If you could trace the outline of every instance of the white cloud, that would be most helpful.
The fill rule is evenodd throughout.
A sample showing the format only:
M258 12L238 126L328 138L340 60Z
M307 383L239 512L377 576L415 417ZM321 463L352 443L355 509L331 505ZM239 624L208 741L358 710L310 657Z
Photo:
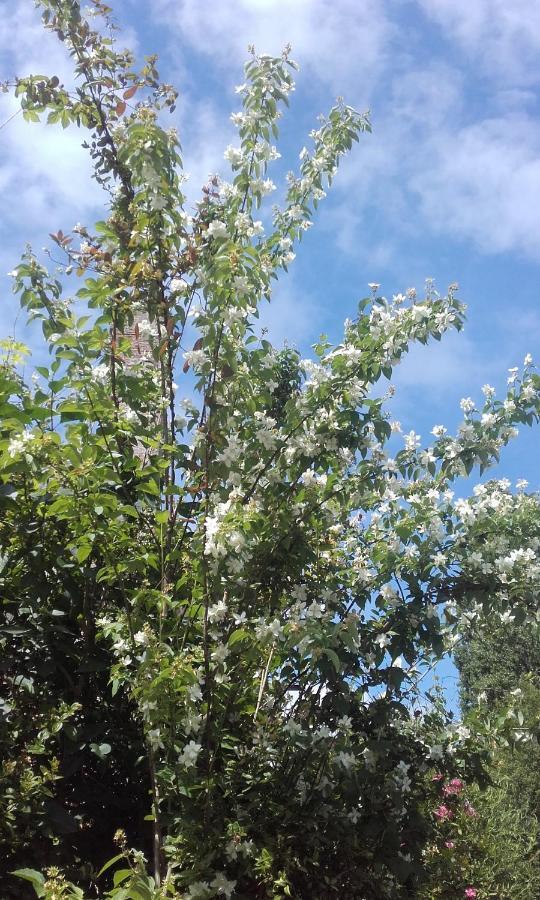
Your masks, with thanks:
M384 4L371 0L342 0L332 3L321 0L235 0L219 3L208 0L154 0L154 7L161 21L173 28L198 51L209 55L222 66L238 71L249 44L255 44L258 51L279 54L287 42L292 44L294 57L309 71L324 83L340 91L352 83L362 86L363 90L376 79L390 50L389 44L396 32L386 14Z
M532 119L522 115L481 121L445 134L432 134L417 170L411 174L411 185L420 197L422 211L434 231L451 233L460 238L471 238L486 252L515 251L540 260L540 125Z
M2 58L3 71L9 76L56 74L63 82L71 80L72 66L64 47L53 34L45 31L41 22L40 14L33 5L25 0L13 0L8 4L3 5L0 20L0 54Z
M237 139L236 131L230 123L223 111L210 101L197 102L189 96L180 95L180 117L179 128L183 151L183 161L186 175L190 176L184 189L189 203L199 202L202 198L201 189L207 182L209 175L218 174L230 178L230 166L224 159L224 152L228 144Z
M63 131L59 127L25 122L20 115L9 124L0 134L3 153L3 159L0 165L0 180L9 180L11 194L17 198L17 203L8 205L4 210L4 219L14 227L27 225L42 227L44 232L60 227L70 226L96 208L105 196L91 177L92 170L88 153L81 148L83 134L74 128Z
M465 389L472 390L475 385L479 389L490 373L500 371L500 364L486 355L479 352L477 343L466 334L453 332L443 336L440 342L433 341L425 346L416 343L396 370L393 379L399 390L415 388L420 390L424 396L428 394L431 400L442 400L449 389L459 392Z
M495 114L489 118L473 117L471 124L464 124L464 118L472 119L466 101L468 84L464 76L444 61L401 72L391 79L380 117L374 116L374 134L364 138L345 160L323 217L332 225L339 249L383 266L393 252L399 254L400 238L412 238L421 244L426 236L437 239L446 234L460 241L471 241L484 253L514 253L537 261L540 257L540 127L536 118L525 109L531 100L529 91L494 91Z
M270 304L263 300L259 308L260 317L256 326L256 331L267 327L269 340L278 348L285 343L305 352L311 344L317 340L324 326L324 309L296 283L292 271L274 286Z
M384 269L413 266L409 253L404 259L403 238L421 243L449 235L474 242L482 251L517 253L540 259L540 126L524 111L533 99L520 60L526 60L531 82L539 65L529 65L534 49L540 46L540 8L529 0L467 0L417 0L428 16L443 27L451 45L447 53L418 55L416 50L426 38L421 26L406 17L407 4L394 5L388 0L249 0L150 0L147 16L157 24L156 40L167 41L191 80L190 53L207 65L212 77L224 74L228 86L238 77L248 42L277 54L288 40L302 68L298 79L307 90L286 125L285 144L297 142L295 111L304 117L307 104L325 105L329 90L343 92L350 101L363 105L365 96L374 93L374 136L363 136L344 165L322 209L320 225L325 240L366 265L365 280L388 280ZM3 254L17 232L34 241L56 227L69 228L76 220L91 221L105 198L90 178L89 160L80 148L81 133L28 125L19 117L0 133L0 184L6 194ZM222 152L235 135L211 78L203 89L193 80L181 84L178 112L186 169L191 175L187 190L189 205L200 198L200 188L210 173L227 171ZM7 70L54 72L68 82L71 68L64 47L42 29L38 14L26 0L13 0L0 22L0 50ZM301 318L308 320L307 298L299 302L291 289L278 295L268 314L277 334L311 337L318 325L311 320L309 334ZM482 87L495 109L490 118L468 99L480 59L484 67ZM138 0L118 0L117 16L137 24ZM456 46L470 53L471 68L455 69ZM7 118L14 106L0 97ZM497 73L490 68L490 57L497 62ZM119 43L126 43L123 24ZM178 54L179 44L191 52ZM171 67L179 67L171 52ZM137 42L128 29L129 43ZM160 49L144 45L144 52Z
M417 0L427 15L441 26L445 34L458 43L474 62L495 78L510 78L519 83L536 83L540 78L540 4L534 0Z

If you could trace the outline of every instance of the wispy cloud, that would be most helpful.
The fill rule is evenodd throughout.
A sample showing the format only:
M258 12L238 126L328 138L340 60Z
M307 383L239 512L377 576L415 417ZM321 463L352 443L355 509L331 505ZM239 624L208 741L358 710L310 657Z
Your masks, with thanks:
M267 329L271 341L278 347L286 344L307 353L311 344L318 339L320 333L324 326L325 311L315 298L307 294L295 279L293 270L286 280L278 282L274 289L270 303L263 302L260 308L260 316L257 330Z
M484 73L497 80L510 80L522 84L536 84L540 79L540 5L532 0L451 0L417 0L424 13L441 26L444 35L459 46L476 66L480 65Z
M180 98L179 130L182 137L184 171L188 179L185 189L188 202L193 203L201 199L201 187L208 182L209 175L218 174L230 176L230 165L224 161L224 150L231 141L237 142L237 133L222 109L209 100L197 102L191 95L185 95Z
M340 92L351 83L371 84L377 77L390 50L390 42L395 34L395 28L386 12L385 4L372 0L340 0L334 3L318 0L235 0L224 3L202 2L198 0L155 0L154 7L158 17L200 52L208 55L222 67L238 69L238 61L244 59L248 44L254 44L260 52L279 53L288 42L292 44L295 56L310 73Z
M44 30L38 10L26 0L10 0L10 4L4 4L0 21L0 57L2 61L2 77L50 74L55 74L63 81L71 81L72 66L65 48L54 36Z
M321 207L320 234L350 266L352 259L366 267L362 283L380 279L389 294L410 284L388 285L385 272L417 268L409 246L422 246L421 258L435 250L434 267L424 274L437 274L437 253L453 238L457 254L466 241L482 254L506 254L511 265L523 257L540 261L540 126L534 117L535 85L540 78L540 6L529 0L411 0L397 5L390 0L226 0L152 0L142 13L138 0L113 2L118 20L132 22L120 40L135 46L138 37L146 52L165 49L162 75L169 80L181 75L177 116L189 178L187 203L194 204L210 172L226 172L222 150L235 139L222 92L198 85L189 58L211 73L210 85L235 83L250 42L260 50L278 53L288 41L301 65L298 107L286 122L286 143L302 145L305 122L338 92L358 106L373 105L374 136L365 137L343 165L327 202ZM5 194L0 272L12 267L23 239L41 243L47 231L102 215L103 196L90 177L90 168L77 131L31 126L18 117L0 132L0 186ZM462 391L485 379L493 364L488 352L479 352L473 335L460 336L414 353L395 375L409 397L424 394L441 403L448 386ZM53 72L69 83L71 67L64 47L44 31L30 0L11 0L0 22L0 52L4 74ZM284 339L304 345L317 336L326 315L318 293L308 296L295 280L294 269L285 286L278 286L273 303L263 311L263 321L278 344ZM135 34L143 15L152 20L156 48ZM15 108L11 100L0 97L3 119ZM425 43L436 33L437 53Z
M432 135L429 141L429 154L424 166L411 174L411 186L420 198L421 210L435 231L451 233L461 239L471 238L486 252L515 251L539 260L540 253L540 125L530 117L519 115L480 121L449 133Z

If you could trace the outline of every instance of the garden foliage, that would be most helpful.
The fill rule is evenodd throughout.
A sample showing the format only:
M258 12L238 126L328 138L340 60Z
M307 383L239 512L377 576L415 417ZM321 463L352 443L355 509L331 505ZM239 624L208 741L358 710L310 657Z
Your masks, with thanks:
M422 697L423 677L455 643L467 621L533 620L537 606L539 505L536 496L512 495L507 484L487 481L469 500L455 500L452 483L466 473L491 466L520 423L533 424L540 412L540 380L530 359L511 374L505 398L486 385L480 409L467 397L462 403L465 419L454 436L436 424L430 443L390 421L386 408L392 371L414 342L426 343L463 324L464 310L453 285L441 296L432 284L384 299L377 285L353 308L339 345L320 337L309 360L292 349L278 350L256 328L260 308L287 267L343 156L369 127L369 119L340 101L320 122L272 212L263 203L277 188L267 173L276 157L277 122L292 90L292 58L251 55L239 94L238 143L226 149L231 179L210 178L194 211L185 209L180 142L163 118L175 106L175 90L159 83L153 57L138 72L109 36L107 7L93 0L94 17L84 18L76 0L39 0L45 27L56 33L74 62L74 88L50 74L25 76L12 85L27 119L80 127L104 195L104 220L51 232L51 255L39 258L28 248L12 274L16 292L31 321L40 321L52 361L25 379L24 348L5 341L0 376L1 707L0 836L3 845L2 896L24 896L25 886L43 897L194 898L230 897L367 898L414 896L425 869L423 852L434 825L430 773L473 781L498 731L514 741L520 701L497 723L481 711L467 727ZM490 567L481 567L477 552L488 545Z

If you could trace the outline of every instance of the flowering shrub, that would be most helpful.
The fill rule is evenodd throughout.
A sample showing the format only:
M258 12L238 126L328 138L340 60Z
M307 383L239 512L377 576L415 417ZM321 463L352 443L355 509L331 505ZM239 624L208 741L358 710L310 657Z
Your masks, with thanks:
M466 819L477 819L478 813L465 794L466 785L461 778L446 779L441 773L436 773L430 778L434 787L431 811L434 823L434 832L432 842L427 845L425 855L427 868L432 870L432 879L423 887L422 896L429 897L478 897L477 887L470 883L471 870L474 868L471 860L473 847L471 829Z
M9 868L32 862L21 874L44 898L102 896L111 872L115 900L143 897L405 897L422 876L424 842L433 818L424 814L426 775L433 765L448 779L437 817L446 824L460 794L457 778L474 778L493 732L480 724L475 734L435 705L421 707L421 678L455 644L468 615L535 617L534 588L539 566L516 529L503 548L493 535L487 568L476 560L483 525L495 507L517 522L526 507L528 529L540 523L538 498L513 497L504 483L487 483L468 501L455 501L451 483L476 467L487 469L521 424L539 420L540 380L530 359L512 375L502 402L487 385L480 409L468 398L461 403L466 418L454 436L437 424L430 444L390 420L385 408L392 371L414 341L426 342L462 325L464 312L455 284L442 296L430 281L421 295L411 288L386 299L372 283L336 346L321 338L311 360L277 350L256 329L259 304L271 297L272 281L294 261L294 251L341 162L370 121L340 101L320 124L272 215L256 212L276 187L268 175L280 111L293 88L291 58L252 55L238 92L243 107L233 114L239 144L226 150L232 180L211 177L193 216L184 211L179 138L161 125L161 109L174 108L175 92L159 83L153 58L137 73L131 58L83 17L76 0L40 0L45 24L63 41L73 59L78 88L69 91L56 77L30 76L14 84L26 119L81 126L108 206L105 221L50 235L61 258L55 273L29 249L13 272L14 288L31 320L40 320L53 361L24 382L8 344L0 378L4 416L0 432L3 700L2 824ZM121 852L97 875L119 827ZM108 8L93 0L93 11L108 20Z
M466 897L516 899L524 900L537 895L540 888L540 869L538 865L537 852L539 835L537 810L528 808L522 797L513 797L513 789L520 781L523 790L523 782L519 769L526 761L522 750L512 753L498 751L492 764L489 768L490 786L482 792L474 785L463 785L458 789L453 788L452 781L439 780L435 782L430 807L434 825L425 850L424 861L427 878L419 889L418 896L425 899Z

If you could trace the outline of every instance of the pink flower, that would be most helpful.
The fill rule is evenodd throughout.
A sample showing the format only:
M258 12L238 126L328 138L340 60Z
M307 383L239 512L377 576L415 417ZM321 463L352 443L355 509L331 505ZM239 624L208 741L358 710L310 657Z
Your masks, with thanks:
M453 817L453 813L451 809L449 809L446 805L442 804L434 811L434 815L441 820L450 819Z
M476 898L477 896L477 891L474 887L470 886L465 889L464 896L467 898Z
M444 775L439 773L440 774L437 774L433 775L431 780L434 782L438 782L444 779Z
M455 842L451 840L449 840L445 842L445 847L448 849L454 849L455 845Z
M443 788L443 792L446 796L450 796L459 794L464 788L464 784L462 780L458 778L454 778Z
M469 801L465 801L464 804L464 812L467 816L472 817L476 817L479 815L478 814L476 810Z

